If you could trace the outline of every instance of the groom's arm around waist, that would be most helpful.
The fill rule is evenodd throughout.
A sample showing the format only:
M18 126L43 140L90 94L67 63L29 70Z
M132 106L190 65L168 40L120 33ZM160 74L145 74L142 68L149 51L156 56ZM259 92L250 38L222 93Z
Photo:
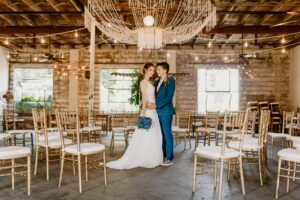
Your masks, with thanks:
M169 79L167 85L166 84L167 94L164 98L159 101L156 102L157 109L160 109L169 104L172 104L172 100L174 95L175 89L175 83L174 79Z

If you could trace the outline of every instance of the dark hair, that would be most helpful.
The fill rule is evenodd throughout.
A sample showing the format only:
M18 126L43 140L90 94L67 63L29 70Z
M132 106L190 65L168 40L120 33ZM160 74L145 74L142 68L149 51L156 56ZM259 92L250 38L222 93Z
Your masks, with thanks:
M154 64L152 63L146 63L143 68L143 74L145 74L145 71L149 69L150 67L154 67Z
M163 69L167 71L168 74L169 70L169 64L166 62L161 62L156 64L158 65L156 66L161 66Z

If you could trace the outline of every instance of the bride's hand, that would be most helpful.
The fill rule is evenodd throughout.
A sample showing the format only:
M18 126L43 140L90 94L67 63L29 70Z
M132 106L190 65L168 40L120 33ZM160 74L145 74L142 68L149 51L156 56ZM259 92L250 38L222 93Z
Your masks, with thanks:
M145 117L145 111L142 111L140 114L141 117Z
M156 105L153 103L147 103L147 109L156 109Z

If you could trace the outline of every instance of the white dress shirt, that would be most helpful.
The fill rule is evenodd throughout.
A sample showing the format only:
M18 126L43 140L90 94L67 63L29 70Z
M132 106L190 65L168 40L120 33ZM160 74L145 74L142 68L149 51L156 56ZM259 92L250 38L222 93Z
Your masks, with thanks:
M160 80L157 87L157 93L162 84L164 80L164 78L160 78Z

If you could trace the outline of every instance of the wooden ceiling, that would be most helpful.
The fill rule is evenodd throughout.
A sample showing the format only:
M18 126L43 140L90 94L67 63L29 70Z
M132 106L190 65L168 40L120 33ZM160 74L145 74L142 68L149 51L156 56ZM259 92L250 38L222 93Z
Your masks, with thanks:
M77 45L89 46L89 34L87 30L83 30L79 32L79 37L75 39L74 34L75 33L53 36L43 45L39 40L34 38L30 39L22 39L22 37L29 36L39 36L77 29L84 27L84 11L85 0L0 0L0 37L18 37L20 38L11 40L9 45L5 45L5 40L0 41L0 45L13 49L48 47L47 43L50 42L52 46L58 48L62 45L69 45L71 48ZM209 39L216 45L223 47L227 45L235 46L241 44L236 39L243 37L248 39L253 38L273 36L300 32L300 1L290 0L271 1L263 0L251 1L241 0L211 0L217 8L217 26L210 32L201 33L186 43L180 45L203 46L207 45L207 39ZM114 0L118 11L125 21L132 23L132 14L128 6L128 1L122 0ZM260 46L269 45L279 45L281 37L273 39L249 41L251 45L256 45ZM296 34L285 38L288 43L294 43L300 41L300 34ZM105 38L98 30L96 42L101 44ZM120 45L111 43L110 46Z

